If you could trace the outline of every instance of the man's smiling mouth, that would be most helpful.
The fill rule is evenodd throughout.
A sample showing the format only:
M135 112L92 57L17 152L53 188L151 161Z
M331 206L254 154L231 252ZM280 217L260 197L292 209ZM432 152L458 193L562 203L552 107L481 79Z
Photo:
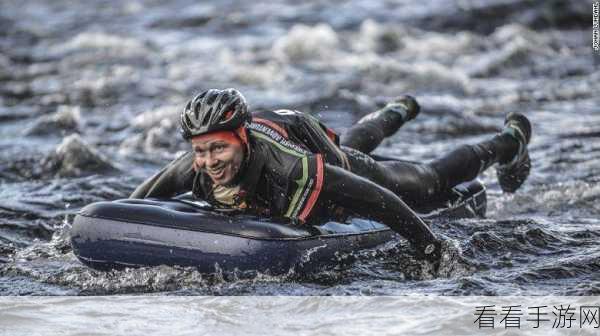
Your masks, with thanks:
M222 176L225 170L225 166L222 166L215 169L207 169L207 173L212 177L217 178L223 177Z

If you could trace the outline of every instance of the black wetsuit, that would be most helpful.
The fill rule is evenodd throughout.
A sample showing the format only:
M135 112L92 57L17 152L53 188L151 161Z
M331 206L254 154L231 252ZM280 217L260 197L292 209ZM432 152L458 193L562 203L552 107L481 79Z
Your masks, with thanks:
M400 115L393 112L379 113L377 118L368 118L352 127L341 140L335 133L313 117L303 113L289 110L264 111L253 114L253 122L249 127L250 154L246 156L245 166L238 177L240 189L234 206L263 216L284 217L301 224L307 222L313 224L350 215L354 215L380 221L408 239L421 254L427 245L438 242L435 236L409 206L418 207L420 203L427 202L440 193L460 183L473 179L483 170L498 161L507 161L516 151L516 141L506 135L499 135L488 141L472 146L464 146L438 160L426 164L392 161L378 162L365 152L374 149L385 137L394 133L403 123ZM218 206L223 206L212 194L213 186L209 177L201 171L196 173L192 168L193 153L189 152L171 163L157 174L146 181L133 192L131 198L168 197L192 190L195 196Z

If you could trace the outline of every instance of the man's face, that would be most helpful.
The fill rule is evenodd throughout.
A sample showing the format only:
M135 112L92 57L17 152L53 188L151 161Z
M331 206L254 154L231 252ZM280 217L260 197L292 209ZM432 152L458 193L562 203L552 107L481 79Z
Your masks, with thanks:
M195 166L199 169L207 173L215 185L224 185L230 183L239 171L244 157L244 151L241 141L231 141L230 139L209 134L199 137L192 138L192 146L195 153Z

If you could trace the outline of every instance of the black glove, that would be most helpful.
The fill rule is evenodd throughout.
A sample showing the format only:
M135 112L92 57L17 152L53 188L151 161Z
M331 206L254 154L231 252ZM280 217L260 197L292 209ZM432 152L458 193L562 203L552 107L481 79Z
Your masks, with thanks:
M423 246L417 247L417 251L416 256L420 259L426 260L434 264L438 264L440 262L442 254L442 240L437 240L430 244Z

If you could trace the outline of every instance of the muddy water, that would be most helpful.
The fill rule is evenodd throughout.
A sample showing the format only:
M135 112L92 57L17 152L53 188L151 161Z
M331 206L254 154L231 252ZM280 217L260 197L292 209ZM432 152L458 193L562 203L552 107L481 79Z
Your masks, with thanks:
M433 1L418 3L406 1L343 1L332 5L314 0L297 5L290 1L270 2L120 1L4 1L0 5L0 284L0 295L69 295L151 293L183 295L394 295L418 293L456 295L592 295L600 293L600 219L600 122L599 69L592 56L589 25L591 8L586 1L557 2L488 0L470 4L459 1ZM107 272L91 271L76 260L67 239L74 212L89 203L126 197L141 181L188 147L177 135L177 114L188 96L211 87L235 87L243 91L253 108L292 108L310 112L341 132L350 124L398 94L413 93L424 108L422 114L381 146L377 153L415 160L429 160L459 145L484 139L500 129L504 115L512 110L524 113L533 121L534 135L530 147L534 167L527 183L514 196L501 194L493 169L481 176L489 191L488 219L460 220L436 224L433 230L453 241L463 252L444 273L434 277L402 250L407 244L399 240L374 250L357 252L349 266L310 275L290 274L276 278L263 273L245 277L198 274L194 269L163 267Z

